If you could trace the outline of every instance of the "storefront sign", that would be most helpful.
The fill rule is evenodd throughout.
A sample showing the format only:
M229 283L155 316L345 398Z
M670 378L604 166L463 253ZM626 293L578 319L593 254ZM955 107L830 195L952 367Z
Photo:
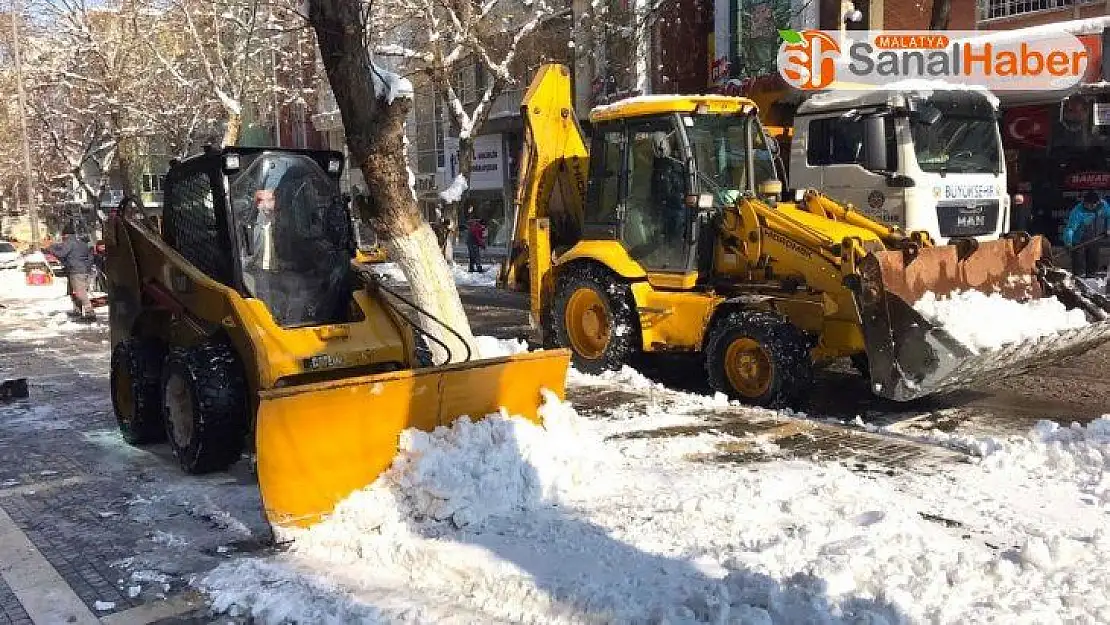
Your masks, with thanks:
M1077 172L1066 176L1064 182L1064 188L1071 190L1093 190L1110 189L1110 172Z
M478 136L474 142L474 158L471 169L470 188L476 190L502 189L504 185L502 138L501 134L492 134Z

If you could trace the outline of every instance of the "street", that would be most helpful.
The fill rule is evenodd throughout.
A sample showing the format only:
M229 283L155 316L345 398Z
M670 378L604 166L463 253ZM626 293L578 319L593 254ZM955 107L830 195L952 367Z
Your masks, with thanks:
M228 622L209 613L209 602L194 582L218 565L248 556L274 552L249 461L240 462L230 471L196 478L182 475L165 444L139 449L124 444L116 430L108 389L108 337L105 323L83 326L66 318L67 303L57 284L28 300L25 291L0 295L0 370L5 378L28 377L31 398L0 407L0 623L123 623ZM612 439L688 447L697 461L734 466L798 459L818 463L829 461L861 475L934 475L968 463L976 453L961 443L971 437L1001 437L1024 434L1040 419L1086 422L1105 412L1110 383L1104 378L1110 351L1104 348L1063 364L953 396L899 406L871 398L860 376L839 365L823 372L807 413L772 412L713 402L697 367L672 360L646 360L641 367L651 380L631 371L605 378L573 374L568 384L568 400L583 418L604 425ZM477 334L519 339L528 336L525 298L485 287L460 287Z

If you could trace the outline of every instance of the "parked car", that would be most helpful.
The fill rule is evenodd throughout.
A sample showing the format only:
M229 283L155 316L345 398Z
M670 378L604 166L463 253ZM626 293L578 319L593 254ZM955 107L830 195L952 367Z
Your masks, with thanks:
M0 241L0 270L17 269L22 268L22 257L17 248L11 242L5 241Z

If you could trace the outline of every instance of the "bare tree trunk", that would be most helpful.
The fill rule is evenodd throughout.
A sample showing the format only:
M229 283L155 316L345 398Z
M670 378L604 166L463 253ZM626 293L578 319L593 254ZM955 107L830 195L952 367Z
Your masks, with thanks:
M930 29L935 30L943 30L948 29L950 21L951 0L933 0L930 22Z
M309 19L315 31L324 66L342 118L352 164L360 167L367 186L367 198L358 208L363 221L373 229L389 255L399 266L409 282L413 301L461 335L463 342L421 314L419 321L421 329L450 346L450 362L463 361L468 349L477 357L477 348L451 272L438 247L436 236L421 214L409 183L404 141L404 121L411 105L409 98L396 97L390 103L384 93L376 93L368 50L364 37L365 25L361 0L309 0ZM431 346L436 365L448 361L448 355L435 344Z
M238 113L229 113L224 135L222 141L222 147L232 146L238 144L242 123L242 116Z

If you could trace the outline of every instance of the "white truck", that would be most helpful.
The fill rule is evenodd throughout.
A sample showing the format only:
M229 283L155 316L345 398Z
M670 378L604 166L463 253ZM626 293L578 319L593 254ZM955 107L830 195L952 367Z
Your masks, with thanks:
M1009 229L1010 198L1007 192L1006 169L998 123L997 99L988 92L955 87L947 88L846 91L817 94L800 104L795 114L788 154L782 155L788 163L788 187L794 189L817 188L838 201L850 203L860 211L905 230L926 230L939 245L954 237L972 237L982 241L996 239Z

